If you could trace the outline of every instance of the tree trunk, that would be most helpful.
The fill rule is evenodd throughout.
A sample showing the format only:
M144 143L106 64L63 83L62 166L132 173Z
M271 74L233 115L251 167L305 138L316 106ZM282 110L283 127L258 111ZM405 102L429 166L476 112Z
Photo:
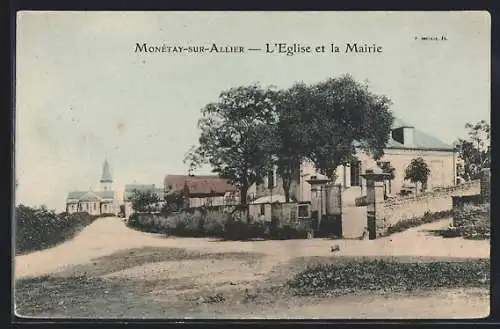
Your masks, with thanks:
M419 195L418 194L418 182L416 182L415 185L415 193L416 191L415 196Z
M290 194L291 180L283 177L282 180L283 187L285 198L285 202L288 203L290 202Z

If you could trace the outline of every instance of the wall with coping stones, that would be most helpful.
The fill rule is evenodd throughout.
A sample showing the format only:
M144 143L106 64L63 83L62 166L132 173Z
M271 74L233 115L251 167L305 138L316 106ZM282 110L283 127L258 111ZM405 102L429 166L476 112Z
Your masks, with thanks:
M480 192L480 181L474 181L455 186L439 189L417 196L418 197L396 199L387 201L384 208L385 220L381 221L377 226L382 229L395 224L402 220L421 217L427 212L433 213L452 210L453 206L453 197L460 196L478 195Z

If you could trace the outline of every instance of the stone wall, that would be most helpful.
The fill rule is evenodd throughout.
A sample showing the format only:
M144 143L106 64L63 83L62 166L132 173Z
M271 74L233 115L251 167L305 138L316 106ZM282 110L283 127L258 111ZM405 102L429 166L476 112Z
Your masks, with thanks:
M452 210L453 206L453 197L478 195L480 192L480 181L473 181L451 187L436 189L434 191L426 193L416 197L406 198L400 198L389 200L385 203L385 220L382 224L386 227L393 225L402 220L412 218L421 217L427 212L433 213Z

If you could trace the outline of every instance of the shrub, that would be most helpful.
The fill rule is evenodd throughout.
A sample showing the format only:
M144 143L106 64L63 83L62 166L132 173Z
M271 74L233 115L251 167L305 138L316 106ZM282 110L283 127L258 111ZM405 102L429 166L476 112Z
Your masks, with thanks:
M490 210L490 204L488 203L478 205L472 204L466 204L461 208L455 211L453 215L455 225L462 236L469 239L485 239L489 238L491 229Z
M92 216L85 212L70 214L64 212L57 215L54 211L48 211L45 207L35 208L19 205L15 211L15 250L16 254L20 254L33 251L45 249L54 246L71 238L85 227L93 222L97 216Z
M244 222L240 220L235 220L231 218L226 221L225 225L224 234L224 239L229 240L248 240L248 225Z
M369 291L407 291L417 289L428 289L462 287L484 287L488 285L490 271L489 260L484 259L461 261L400 262L391 260L373 260L351 261L343 263L324 264L309 268L297 274L293 279L288 282L288 286L295 289L302 294L309 294L330 292Z
M212 237L223 237L225 230L225 223L229 218L228 214L220 211L215 211L209 210L205 213L203 226L205 235Z

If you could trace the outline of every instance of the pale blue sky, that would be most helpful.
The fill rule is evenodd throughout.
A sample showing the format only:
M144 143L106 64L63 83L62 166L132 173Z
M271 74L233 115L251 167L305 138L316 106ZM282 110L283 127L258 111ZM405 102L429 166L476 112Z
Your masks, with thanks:
M464 124L490 118L490 18L486 12L384 13L352 12L258 13L218 12L191 13L171 12L23 12L18 15L16 85L16 172L19 183L16 202L34 206L44 204L59 210L63 209L67 192L76 189L98 188L104 157L108 158L119 196L126 183L161 183L165 174L184 174L187 170L182 160L190 145L197 142L198 132L196 125L201 109L206 103L216 101L220 91L234 86L258 82L285 88L297 81L314 82L349 72L358 80L368 80L373 91L391 97L395 115L448 143L465 134ZM375 43L383 47L382 54L313 54L289 56L257 53L206 55L134 54L135 42L174 45L207 45L213 42L252 48L264 47L265 42L284 42L314 45L334 43L344 48L346 42ZM415 41L413 36L446 35L447 42Z

